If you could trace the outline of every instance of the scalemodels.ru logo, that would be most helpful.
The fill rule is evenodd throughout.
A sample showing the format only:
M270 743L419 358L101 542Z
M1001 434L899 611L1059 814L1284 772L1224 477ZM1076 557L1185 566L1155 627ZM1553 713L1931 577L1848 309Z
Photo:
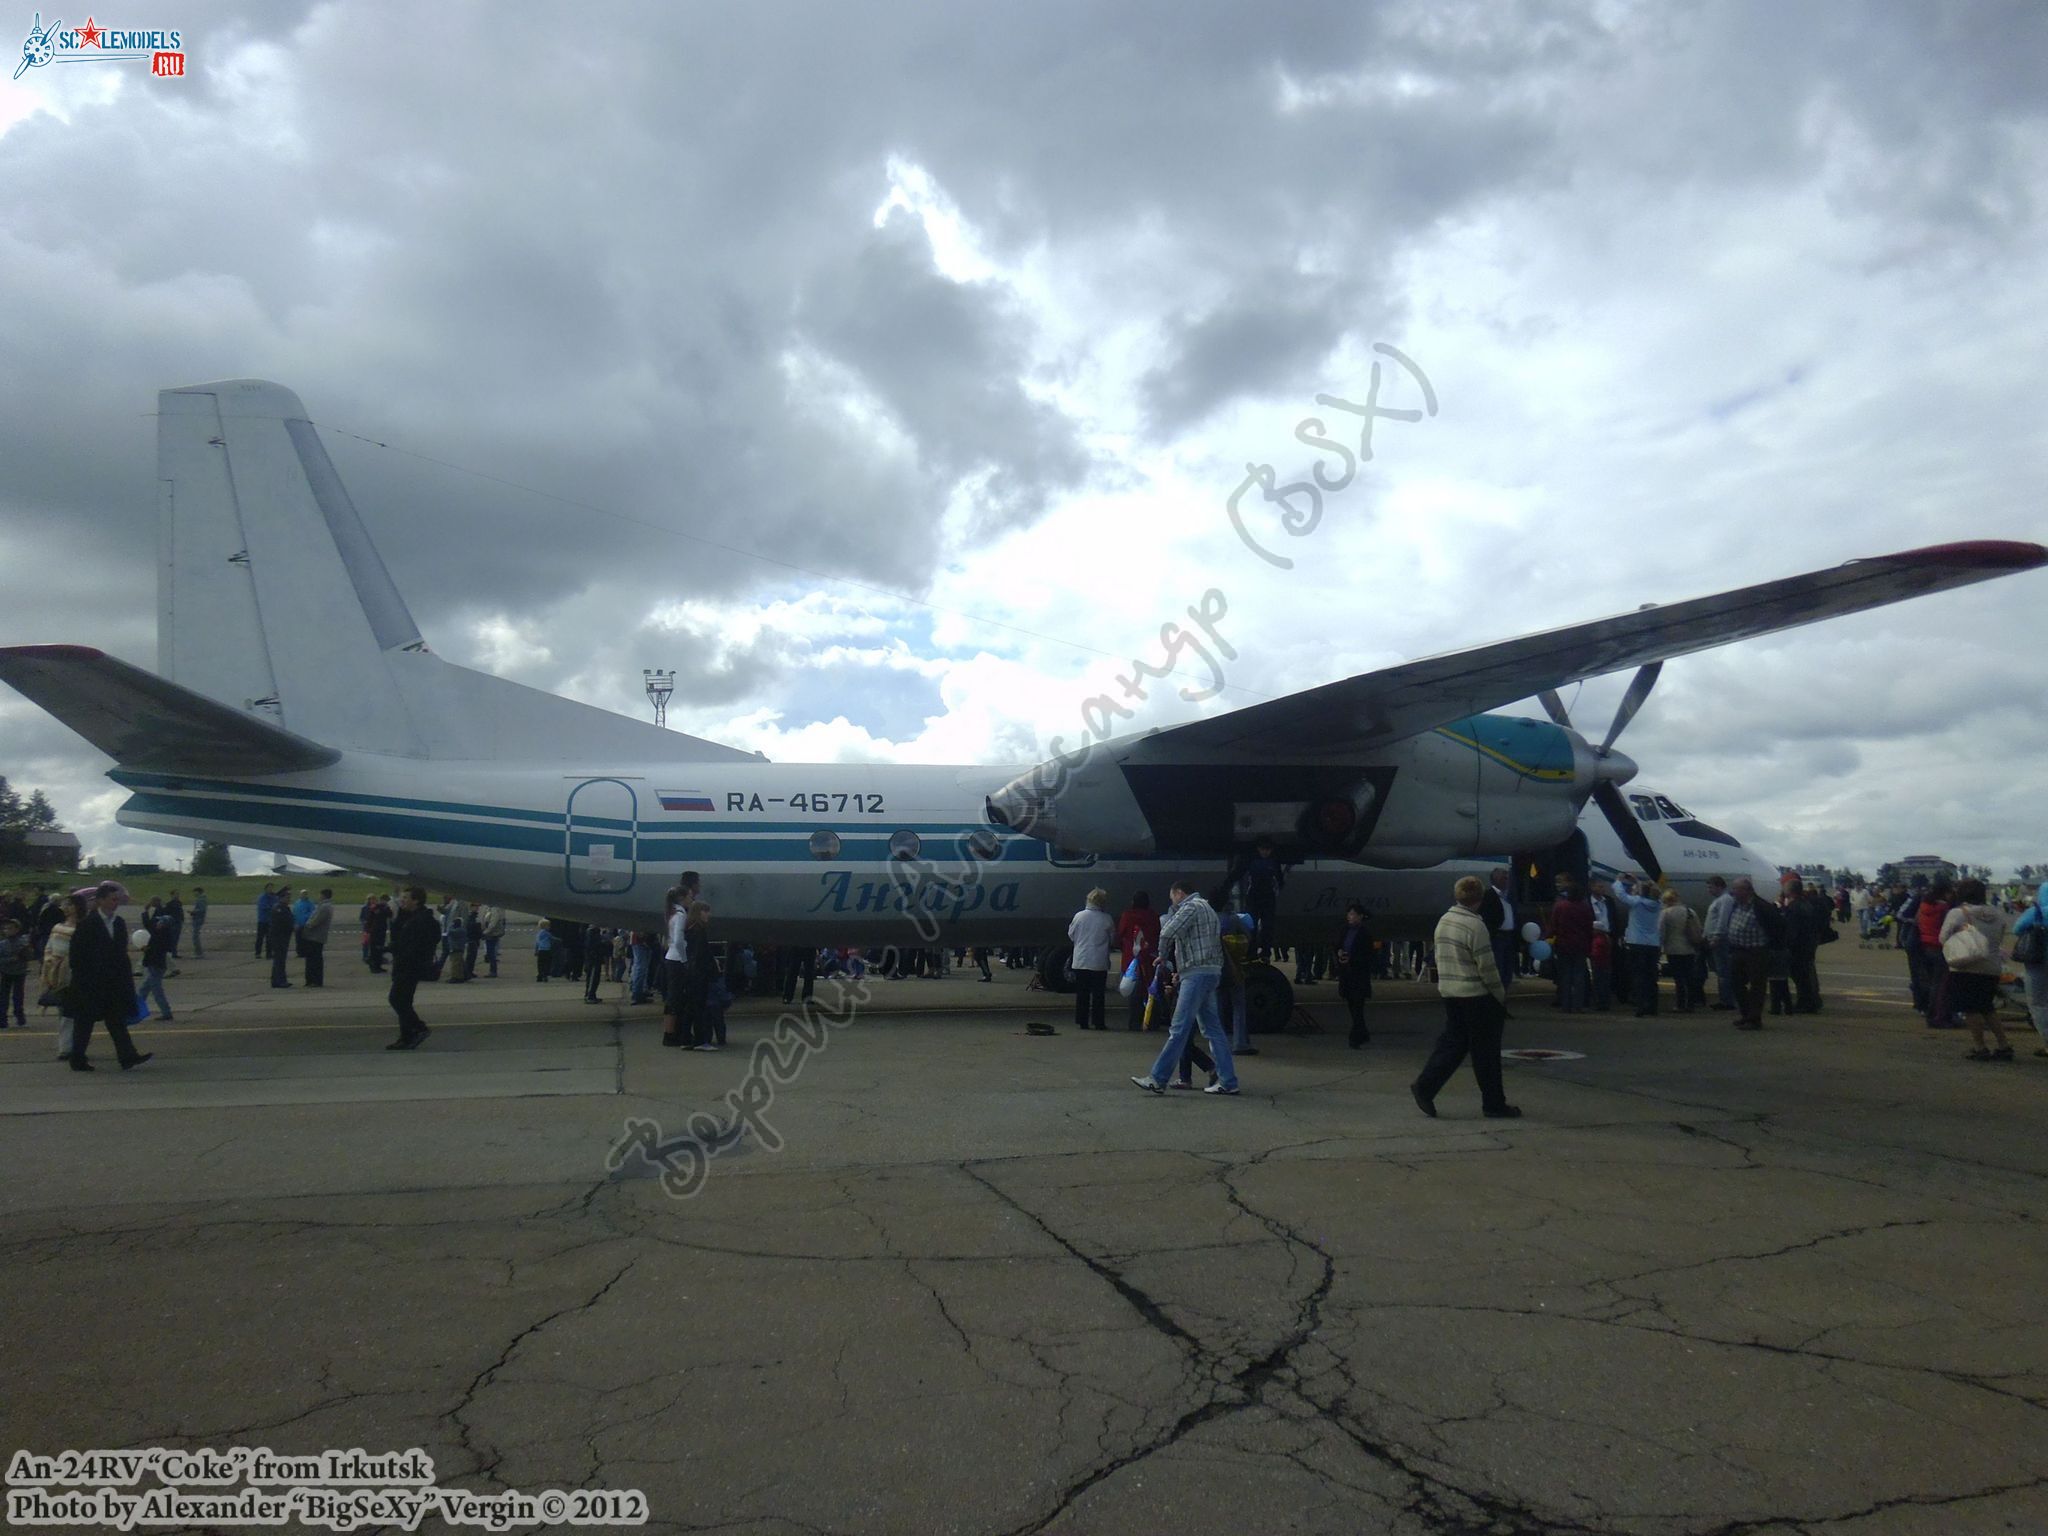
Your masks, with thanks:
M186 61L180 30L103 27L90 17L82 27L66 28L60 19L45 28L37 11L12 78L18 80L25 71L55 63L86 62L96 63L147 62L152 76L163 78L184 77Z

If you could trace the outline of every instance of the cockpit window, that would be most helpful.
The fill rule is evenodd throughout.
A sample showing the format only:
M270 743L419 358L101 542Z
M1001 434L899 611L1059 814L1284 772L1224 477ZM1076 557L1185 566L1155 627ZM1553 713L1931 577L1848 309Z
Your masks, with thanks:
M1678 807L1668 798L1660 794L1654 797L1656 805L1663 813L1666 819L1677 821L1691 819L1688 814Z
M1650 796L1638 794L1629 795L1630 802L1640 820L1647 822L1653 822L1660 819L1657 807Z

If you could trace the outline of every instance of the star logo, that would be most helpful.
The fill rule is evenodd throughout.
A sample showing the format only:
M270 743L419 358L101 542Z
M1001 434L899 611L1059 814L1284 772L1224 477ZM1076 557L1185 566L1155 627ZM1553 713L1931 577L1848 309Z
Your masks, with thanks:
M87 23L77 31L78 44L82 47L102 47L102 29L97 28L94 19L89 16Z

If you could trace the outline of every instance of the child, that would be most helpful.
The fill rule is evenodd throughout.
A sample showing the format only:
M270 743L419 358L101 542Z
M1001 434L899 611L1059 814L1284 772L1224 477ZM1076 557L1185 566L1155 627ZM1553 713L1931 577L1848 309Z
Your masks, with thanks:
M543 917L539 923L534 944L537 968L537 981L545 983L551 975L554 943L550 921Z
M169 967L169 949L174 930L170 922L160 916L148 931L148 940L142 956L143 978L138 997L144 1002L153 1002L158 1020L168 1023L173 1021L172 1010L163 987L163 979Z

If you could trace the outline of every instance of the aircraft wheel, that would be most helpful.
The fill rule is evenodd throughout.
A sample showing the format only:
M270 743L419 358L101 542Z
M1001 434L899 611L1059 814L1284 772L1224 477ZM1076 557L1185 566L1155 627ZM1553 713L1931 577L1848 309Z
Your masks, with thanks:
M1294 1009L1294 990L1286 974L1270 964L1261 962L1248 966L1245 987L1247 1025L1250 1031L1259 1033L1276 1032L1284 1028Z
M1038 977L1046 990L1065 994L1072 993L1075 986L1071 971L1072 943L1061 943L1041 950L1037 968Z

